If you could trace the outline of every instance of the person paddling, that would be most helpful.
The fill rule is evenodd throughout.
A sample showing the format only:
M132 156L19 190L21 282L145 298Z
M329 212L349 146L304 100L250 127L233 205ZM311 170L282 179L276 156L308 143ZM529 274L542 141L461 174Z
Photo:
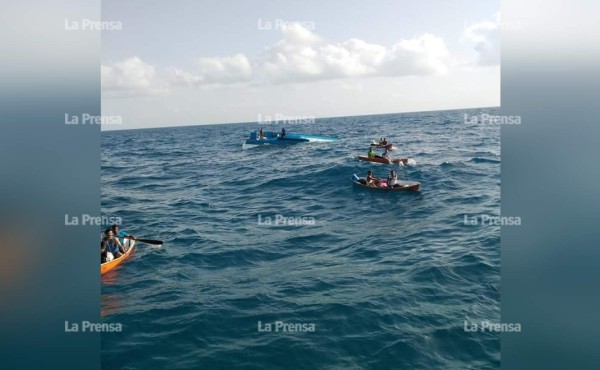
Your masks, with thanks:
M133 239L135 239L136 238L132 235L128 233L123 230L120 230L120 228L118 225L114 224L111 227L111 229L116 237L120 238L124 238L128 236Z
M376 156L373 147L370 147L368 153L368 158L374 158Z

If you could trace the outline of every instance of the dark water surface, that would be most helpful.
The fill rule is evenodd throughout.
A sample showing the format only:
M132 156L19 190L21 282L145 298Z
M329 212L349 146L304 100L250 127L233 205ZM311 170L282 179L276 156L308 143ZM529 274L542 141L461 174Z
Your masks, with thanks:
M102 215L122 217L125 229L136 236L164 240L162 248L140 244L131 259L102 278L102 322L123 324L123 332L102 335L102 367L107 369L186 368L219 369L241 368L332 369L365 368L500 368L500 334L464 331L464 322L500 321L500 226L464 225L464 215L500 215L500 131L498 125L466 122L464 115L497 114L496 108L320 119L313 124L286 127L287 131L339 136L340 142L242 149L243 138L258 127L256 123L123 131L102 133ZM384 193L356 187L349 180L353 173L364 176L369 168L382 177L395 168L400 178L422 182L421 192ZM366 153L370 140L385 136L400 148L392 153L415 159L412 165L401 167L359 162L355 156ZM291 332L275 331L275 322L315 326L315 331ZM277 218L304 218L305 225L274 225ZM258 331L259 324L273 323L272 332ZM272 125L263 128L279 130L282 126Z

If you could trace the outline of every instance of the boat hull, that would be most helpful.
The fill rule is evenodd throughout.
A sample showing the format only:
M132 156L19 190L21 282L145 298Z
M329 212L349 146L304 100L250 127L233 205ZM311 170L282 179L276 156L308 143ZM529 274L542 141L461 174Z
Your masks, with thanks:
M310 142L331 142L339 139L335 137L313 135L298 133L286 133L285 137L280 137L279 133L272 131L264 131L262 139L255 130L243 144L250 145L286 145Z
M136 244L135 240L131 239L123 239L123 247L127 248L126 253L122 256L118 258L111 261L107 262L101 264L101 276L108 272L114 269L122 263L133 254Z
M376 163L387 164L407 164L408 162L408 158L392 158L388 159L375 157L371 158L367 156L358 156L358 159L364 161Z
M398 185L391 187L387 187L387 180L383 178L380 182L378 186L370 186L366 185L366 179L367 178L363 177L358 180L352 179L352 181L355 185L372 190L386 191L387 192L391 191L395 192L400 191L419 191L421 183L414 181L398 180Z

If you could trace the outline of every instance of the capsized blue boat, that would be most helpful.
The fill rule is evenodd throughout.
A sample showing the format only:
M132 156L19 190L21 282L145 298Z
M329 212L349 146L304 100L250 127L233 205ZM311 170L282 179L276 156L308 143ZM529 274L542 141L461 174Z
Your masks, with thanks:
M329 142L338 140L338 138L334 137L323 136L298 133L287 132L283 138L279 132L271 131L263 131L263 137L260 139L258 131L253 131L248 139L243 143L246 145L263 145L267 144L280 145L284 145L295 144L305 142Z

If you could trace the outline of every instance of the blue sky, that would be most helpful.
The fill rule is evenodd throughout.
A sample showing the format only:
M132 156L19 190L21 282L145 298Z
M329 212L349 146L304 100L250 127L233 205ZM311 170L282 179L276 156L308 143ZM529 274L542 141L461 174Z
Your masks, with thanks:
M293 2L271 1L110 1L102 1L102 20L122 22L122 31L102 31L102 51L103 115L121 115L124 124L113 129L256 121L258 115L307 115L319 117L500 105L499 28L499 2L491 1L311 1ZM271 22L271 30L259 29L259 21L263 28Z

